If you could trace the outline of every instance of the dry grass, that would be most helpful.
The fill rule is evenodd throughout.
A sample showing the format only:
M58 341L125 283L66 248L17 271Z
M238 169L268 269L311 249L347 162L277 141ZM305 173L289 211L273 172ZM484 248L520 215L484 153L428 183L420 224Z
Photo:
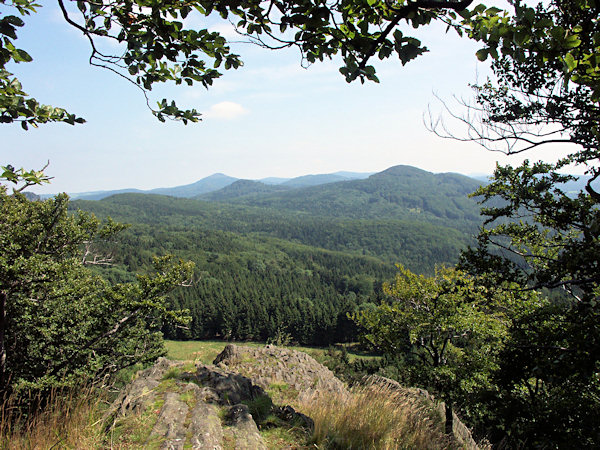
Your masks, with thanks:
M301 411L313 419L315 424L313 443L319 448L388 449L442 449L455 447L443 432L441 425L432 419L431 406L407 391L403 392L385 387L371 384L353 389L350 394L332 393L315 393L313 396L301 399Z
M83 448L97 448L103 440L104 432L101 416L102 412L102 399L96 391L86 388L51 393L49 401L43 409L25 414L14 398L6 399L0 406L0 450Z

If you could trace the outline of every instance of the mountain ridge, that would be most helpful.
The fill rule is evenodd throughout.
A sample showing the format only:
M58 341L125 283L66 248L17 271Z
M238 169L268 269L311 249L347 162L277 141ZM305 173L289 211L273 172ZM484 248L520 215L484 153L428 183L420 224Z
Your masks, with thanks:
M255 190L237 190L237 196L226 190L193 197L199 200L216 201L293 212L300 212L318 216L355 219L390 219L431 220L435 223L446 226L448 221L460 221L458 228L471 228L480 224L479 207L476 202L467 196L480 186L481 182L459 174L449 173L435 174L411 166L397 165L363 179L346 180L286 190L262 189L260 193Z
M171 187L161 187L149 189L127 188L108 190L73 192L68 193L72 199L91 200L99 200L114 195L128 193L153 194L182 198L191 198L223 189L241 179L218 172L203 178L193 183ZM292 188L301 188L315 186L343 181L366 179L378 173L368 172L359 172L339 171L335 173L302 175L294 178L270 177L253 180L246 180L273 186L286 186ZM57 194L41 194L40 198L50 198ZM392 166L396 167L412 167L410 166Z

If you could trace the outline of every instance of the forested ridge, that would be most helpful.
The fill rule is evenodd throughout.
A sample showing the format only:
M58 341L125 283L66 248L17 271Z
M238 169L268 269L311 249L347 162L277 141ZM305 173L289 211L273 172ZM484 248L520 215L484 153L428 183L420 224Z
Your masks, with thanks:
M347 181L312 187L295 189L296 204L269 196L276 187L263 185L265 202L271 202L269 207L141 194L120 194L98 201L73 201L69 207L93 212L100 217L110 216L117 221L132 224L105 252L115 251L115 265L101 270L105 276L115 281L132 278L134 273L149 269L153 255L173 254L196 264L194 285L177 291L174 307L190 310L193 321L187 329L164 329L168 337L194 339L217 337L266 340L279 333L287 333L300 344L323 345L356 339L356 328L346 315L380 301L382 283L392 277L395 271L394 264L400 262L420 273L432 273L436 265L456 263L459 252L471 242L468 232L474 229L475 220L467 222L459 213L473 208L466 194L473 181L454 175L435 176L410 167L397 167L365 180ZM419 214L399 202L394 210L379 217L376 209L364 210L363 196L367 191L372 203L389 203L392 195L412 201L411 205L430 205L437 196L442 196L447 211L453 209L456 220L445 219L446 226L440 225L441 219L430 212ZM250 191L257 198L255 182L235 182L223 191L241 193ZM304 196L314 211L329 211L326 216L310 211L294 211ZM336 204L345 204L339 215L321 201L323 197ZM288 204L289 208L279 208L279 201ZM237 199L249 199L238 194Z
M467 196L480 186L481 182L456 174L435 174L410 166L395 166L362 180L352 180L326 184L299 189L268 193L257 193L252 189L245 192L239 189L237 197L233 196L229 187L222 190L198 196L198 198L271 208L280 210L306 212L315 215L331 217L345 217L355 219L400 219L417 220L455 228L463 230L476 228L480 223L479 209L476 202Z

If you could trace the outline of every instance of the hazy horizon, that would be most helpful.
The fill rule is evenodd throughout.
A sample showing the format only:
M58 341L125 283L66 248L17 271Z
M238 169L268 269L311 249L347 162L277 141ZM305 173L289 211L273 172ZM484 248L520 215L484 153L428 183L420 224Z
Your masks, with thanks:
M492 173L496 163L518 165L524 158L551 161L565 154L565 147L561 146L510 157L484 150L477 143L443 139L428 131L424 123L430 109L435 118L444 110L442 100L461 114L458 99L473 100L471 84L485 81L490 72L488 63L479 63L475 55L480 44L468 39L462 39L439 23L411 31L431 50L403 67L397 59L375 62L381 83L346 83L338 70L342 63L339 58L314 65L307 69L301 68L299 55L293 48L274 52L240 42L230 24L218 18L191 14L187 20L189 26L217 31L234 41L231 49L242 56L245 65L236 71L228 71L207 90L200 86L158 86L152 92L152 99L171 98L183 107L194 107L203 114L201 123L186 126L175 122L160 123L150 113L141 94L134 86L112 73L88 65L89 44L77 30L65 23L57 4L47 4L27 19L25 27L19 29L17 44L33 56L33 61L7 67L19 78L25 91L42 103L62 107L88 121L84 125L48 124L24 132L18 124L1 126L0 164L39 170L50 160L47 175L54 177L51 185L38 188L39 192L84 192L135 187L142 189L190 184L213 173L223 172L240 179L260 179L272 176L291 178L311 173L330 173L341 170L357 172L378 172L395 165L410 165L435 173ZM451 128L458 136L462 131Z
M154 186L147 188L142 188L135 186L121 186L105 189L78 190L64 191L53 191L46 189L43 190L49 192L41 192L40 186L34 186L28 189L30 192L41 195L52 195L61 192L65 192L69 194L82 194L95 193L119 190L126 190L133 189L142 191L146 191L158 189L169 189L193 184L216 175L221 175L239 180L246 180L262 182L271 178L284 179L285 181L307 176L332 175L337 175L341 173L352 173L364 175L370 175L382 172L394 166L391 166L375 172L371 171L341 170L325 173L306 173L291 177L280 176L275 174L259 178L246 178L236 177L223 171L219 171L193 181L169 186L161 185ZM476 179L492 175L491 173L475 173L467 174L453 171L443 172L431 172L416 166L411 166L434 174L447 173L454 173ZM51 187L52 183L46 186Z

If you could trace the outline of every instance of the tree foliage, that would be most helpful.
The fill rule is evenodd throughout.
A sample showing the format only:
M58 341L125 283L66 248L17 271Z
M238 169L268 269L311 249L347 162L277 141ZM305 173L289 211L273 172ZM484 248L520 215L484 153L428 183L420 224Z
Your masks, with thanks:
M400 265L394 283L384 285L384 292L391 299L376 308L354 314L353 319L363 328L365 339L388 354L404 360L404 381L428 389L446 402L447 433L452 430L452 405L456 404L464 411L477 409L475 399L481 392L494 390L493 375L498 367L500 353L508 334L514 308L530 308L536 301L535 292L528 295L508 295L496 289L488 288L479 280L455 269L438 268L434 277L418 276Z
M194 0L186 2L169 1L119 0L104 2L81 0L76 2L76 10L62 0L56 0L66 22L83 34L90 44L90 64L110 70L140 88L150 108L148 93L157 84L168 82L191 85L198 83L208 88L226 70L239 67L243 64L239 56L231 52L229 44L221 34L207 30L186 28L186 19L191 13L206 17L217 15L233 24L238 32L251 42L273 49L295 46L300 50L303 61L310 64L340 54L344 61L340 71L349 82L357 79L378 81L370 61L374 56L383 59L396 54L403 65L428 50L420 41L402 31L402 25L417 28L444 17L448 10L464 10L473 0L411 0L379 1L346 0L332 3L319 0L309 1ZM27 96L18 79L5 68L10 63L32 62L27 51L16 47L17 29L25 25L24 20L42 6L33 0L0 0L0 7L10 12L0 19L0 118L2 122L20 122L24 129L51 121L82 123L82 119L60 108L39 104L37 100ZM163 98L151 111L161 121L168 119L196 122L201 118L197 110L182 110L172 101ZM100 50L102 40L112 41L121 47L123 53L107 54Z
M510 12L484 10L465 12L460 27L485 46L477 53L481 60L491 57L494 77L476 88L476 105L469 111L470 133L465 139L479 142L489 149L514 154L530 151L545 145L561 143L571 146L558 161L525 162L517 167L497 167L492 182L476 191L484 204L483 213L487 220L478 238L478 246L463 253L461 266L470 272L490 276L497 284L507 281L517 282L522 290L546 288L555 301L521 317L513 323L497 377L498 384L497 415L489 425L496 439L513 446L548 447L597 447L600 442L596 427L592 422L600 410L598 390L600 343L598 332L600 229L600 196L596 180L600 177L599 128L600 74L600 3L594 0L555 0L546 5L531 6L516 0ZM574 168L584 171L589 177L585 189L573 194L564 190L564 183L574 178L563 173Z
M496 80L477 88L477 100L482 112L482 129L494 132L495 136L481 134L479 141L487 145L499 142L508 145L505 150L510 154L524 152L540 146L561 141L576 145L572 152L556 162L523 163L520 167L498 167L491 184L477 191L485 203L493 199L501 201L482 210L490 227L480 235L481 248L496 246L516 255L516 263L507 262L506 258L493 256L488 252L478 254L476 261L505 266L504 274L538 286L562 287L579 300L582 295L589 301L600 279L598 264L600 225L599 195L593 182L600 176L598 141L600 79L597 74L600 55L598 48L600 8L596 1L557 1L549 9L539 5L534 8L516 2L514 15L474 15L467 20L471 37L481 40L486 46L481 51L494 57L493 67ZM560 173L572 164L583 167L590 176L585 190L574 196L562 189L560 185L573 178Z
M168 258L156 259L156 274L138 276L137 282L111 285L91 272L85 265L106 263L106 259L92 257L91 245L98 239L106 239L124 227L111 221L102 224L92 215L84 213L71 214L67 212L68 197L64 194L43 202L27 200L23 194L7 195L5 187L0 187L0 383L2 392L45 391L54 387L73 384L85 378L94 380L139 362L151 361L165 352L160 331L165 321L186 322L185 314L169 310L164 296L191 276L191 263L175 263Z
M71 124L84 123L83 119L69 113L65 109L41 104L35 99L31 97L24 91L20 82L6 67L11 62L15 64L32 61L31 56L24 50L16 47L17 29L25 25L23 18L35 12L40 5L31 0L1 0L0 8L10 10L18 15L8 14L0 18L0 123L6 123L19 122L26 131L29 125L36 127L39 123L56 122L63 122Z

